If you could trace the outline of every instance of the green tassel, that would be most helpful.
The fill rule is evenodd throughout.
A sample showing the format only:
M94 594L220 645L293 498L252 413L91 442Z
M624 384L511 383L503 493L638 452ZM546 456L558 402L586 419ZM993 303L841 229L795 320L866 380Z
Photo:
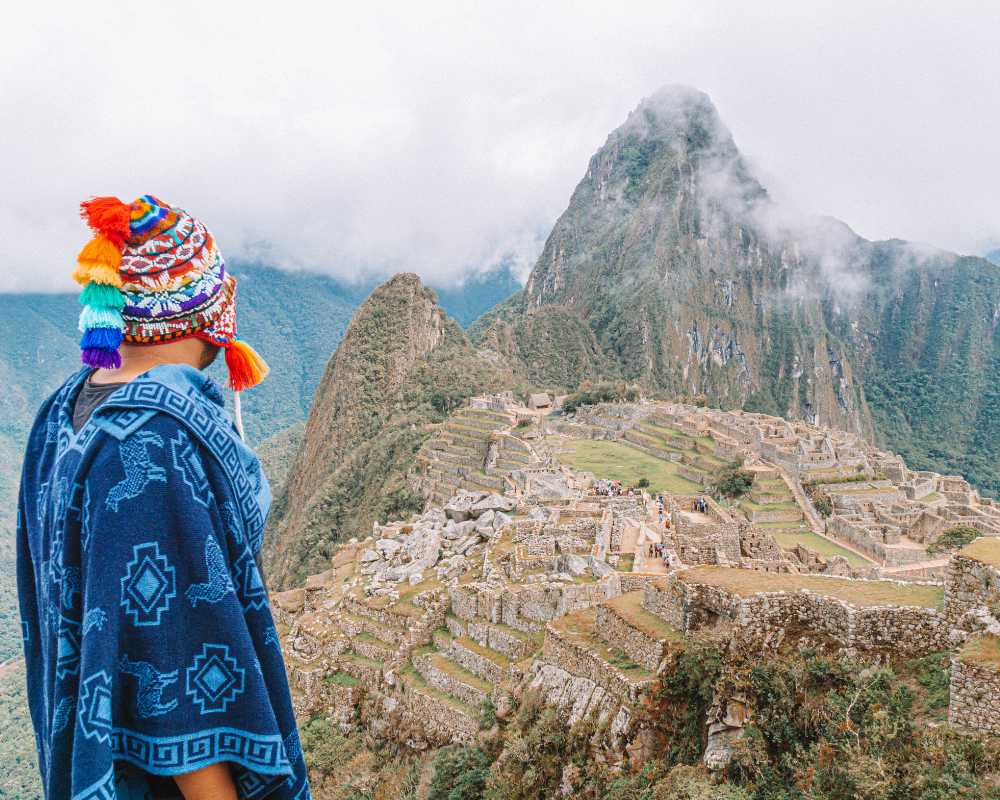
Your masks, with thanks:
M80 304L94 308L106 308L120 310L125 307L125 296L118 288L105 284L90 282L82 289L79 299Z

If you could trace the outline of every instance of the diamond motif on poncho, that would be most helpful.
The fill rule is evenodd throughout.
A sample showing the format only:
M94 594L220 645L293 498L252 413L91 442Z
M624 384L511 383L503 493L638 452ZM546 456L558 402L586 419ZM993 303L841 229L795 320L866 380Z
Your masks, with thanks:
M78 708L78 714L81 727L86 738L95 738L101 742L107 742L113 729L112 707L111 678L106 671L102 670L87 678L82 685L82 690Z
M171 599L176 596L176 585L175 570L169 563L165 556L161 555L157 543L151 542L137 545L133 548L133 560L127 564L126 573L121 580L121 604L137 626L159 626L163 612L169 609Z
M245 670L238 667L236 659L230 656L228 646L219 644L204 644L201 654L195 657L192 665L186 669L186 692L200 708L202 714L225 711L227 707L245 689Z

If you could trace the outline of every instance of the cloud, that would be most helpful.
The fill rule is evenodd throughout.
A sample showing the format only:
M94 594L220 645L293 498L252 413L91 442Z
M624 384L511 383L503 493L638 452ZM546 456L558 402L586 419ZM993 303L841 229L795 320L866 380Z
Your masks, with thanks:
M620 8L601 3L506 3L174 2L164 7L59 1L6 8L0 38L0 175L0 290L67 288L73 258L86 237L75 206L88 195L157 193L206 220L229 258L259 256L282 266L311 268L344 277L408 268L439 282L455 281L509 253L525 272L595 151L640 99L665 83L686 83L706 90L771 193L793 209L839 216L869 238L905 237L970 252L997 233L1000 151L992 44L1000 12L983 3L918 3L905 15L891 2L733 4L708 1L636 2Z

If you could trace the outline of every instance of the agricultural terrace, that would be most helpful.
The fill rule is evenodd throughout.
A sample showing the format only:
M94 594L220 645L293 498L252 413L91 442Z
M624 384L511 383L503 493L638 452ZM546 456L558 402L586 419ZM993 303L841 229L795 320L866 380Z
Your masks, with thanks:
M675 462L659 459L620 442L588 440L555 439L557 457L559 461L576 470L590 472L598 478L621 481L624 486L636 486L642 477L649 481L649 489L653 492L660 492L680 494L691 494L701 492L703 487L678 475Z
M838 599L859 607L891 605L898 606L916 606L939 610L943 604L943 587L929 584L909 584L891 581L864 581L814 575L775 573L714 566L697 566L679 572L680 579L686 582L714 586L741 596L751 596L763 592L789 592L806 589L817 594Z

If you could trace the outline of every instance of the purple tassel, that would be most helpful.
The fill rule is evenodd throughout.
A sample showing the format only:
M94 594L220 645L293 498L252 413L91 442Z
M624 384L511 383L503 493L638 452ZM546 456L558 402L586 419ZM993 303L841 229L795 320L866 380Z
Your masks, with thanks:
M98 348L84 348L81 352L81 359L83 363L91 367L107 369L119 369L121 366L121 357L118 350L110 350Z

